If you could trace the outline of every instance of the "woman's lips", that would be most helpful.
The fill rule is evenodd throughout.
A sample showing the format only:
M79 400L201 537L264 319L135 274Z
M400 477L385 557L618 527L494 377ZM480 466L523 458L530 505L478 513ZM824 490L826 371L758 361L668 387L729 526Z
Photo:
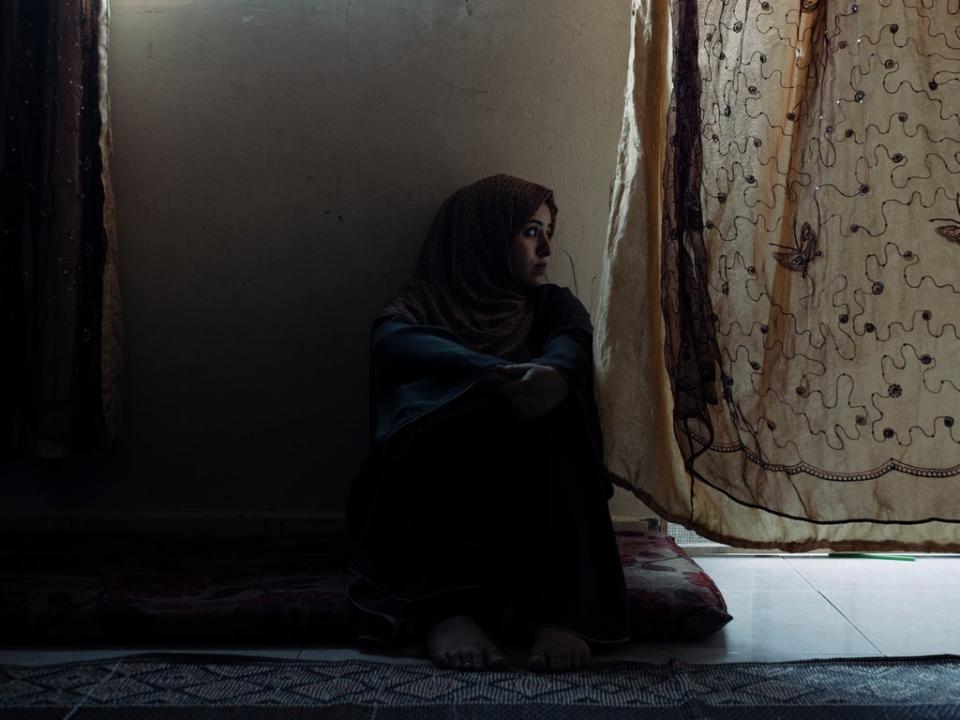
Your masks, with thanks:
M535 272L541 273L545 272L547 268L547 264L535 264L534 267Z

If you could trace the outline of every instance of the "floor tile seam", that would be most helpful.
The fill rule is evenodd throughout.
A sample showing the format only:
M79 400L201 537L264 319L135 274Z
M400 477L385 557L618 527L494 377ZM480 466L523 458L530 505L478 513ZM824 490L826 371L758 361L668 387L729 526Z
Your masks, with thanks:
M860 628L836 606L826 594L813 584L813 582L804 575L785 557L780 557L780 559L795 573L818 595L852 627L862 636L874 650L882 656L887 657L886 653L871 640L861 628Z
M764 587L762 588L752 587L726 588L721 588L722 580L718 581L715 576L718 574L714 568L713 574L708 573L722 593L742 591L752 591L761 590L767 592L796 592L796 589L792 588ZM805 584L816 590L809 580L800 573L788 562L788 558L780 556L771 556L769 559L775 559L783 563L801 578ZM730 559L731 560L742 559L740 558L729 558L723 557L724 560ZM766 555L760 559L768 559ZM751 560L756 558L751 557L746 559Z
M829 598L824 591L814 585L812 581L802 574L797 567L790 562L788 558L784 558L786 564L816 591L842 617L878 652L885 657L888 655L854 622Z
M887 654L854 622L822 591L818 588L814 588L821 597L848 623L878 652L886 658Z
M111 668L110 672L107 677L102 679L94 685L92 690L96 690L100 685L110 680L119 668L124 658L116 658L116 661ZM63 720L70 720L74 715L89 699L89 692L86 697L85 697L79 702L64 716Z
M823 592L795 566L787 558L783 558L786 565L795 573L808 585L815 591L823 597ZM830 602L828 598L828 602Z

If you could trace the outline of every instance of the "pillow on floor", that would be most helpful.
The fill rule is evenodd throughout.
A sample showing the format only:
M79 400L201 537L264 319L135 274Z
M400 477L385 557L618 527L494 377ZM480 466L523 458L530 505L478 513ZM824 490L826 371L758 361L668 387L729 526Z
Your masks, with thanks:
M617 537L631 608L632 638L637 641L698 640L708 636L722 627L732 619L722 595L710 577L671 538L656 531L619 531Z

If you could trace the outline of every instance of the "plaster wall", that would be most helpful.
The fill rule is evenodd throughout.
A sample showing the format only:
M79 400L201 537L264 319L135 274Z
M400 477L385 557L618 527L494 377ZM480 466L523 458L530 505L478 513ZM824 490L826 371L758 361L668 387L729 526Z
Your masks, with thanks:
M623 105L630 23L627 0L112 0L110 71L115 151L114 168L125 319L125 446L112 457L97 460L7 465L0 493L3 519L152 514L189 517L275 513L278 517L341 512L348 483L367 449L367 347L370 319L410 273L428 224L443 198L461 185L497 171L518 175L554 188L561 209L552 282L570 286L593 312ZM613 512L630 504L619 496Z

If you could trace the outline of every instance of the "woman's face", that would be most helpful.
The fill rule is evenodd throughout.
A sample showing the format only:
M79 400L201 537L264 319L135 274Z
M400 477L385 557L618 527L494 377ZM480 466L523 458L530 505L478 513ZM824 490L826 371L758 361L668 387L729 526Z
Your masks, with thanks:
M554 229L549 208L545 202L537 210L520 231L512 239L510 262L511 272L519 284L526 289L534 289L546 282L546 273Z

